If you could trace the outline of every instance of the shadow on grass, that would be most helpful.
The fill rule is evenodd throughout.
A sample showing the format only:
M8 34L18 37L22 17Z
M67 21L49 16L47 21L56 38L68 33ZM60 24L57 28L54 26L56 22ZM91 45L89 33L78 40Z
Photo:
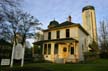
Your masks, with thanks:
M40 67L19 67L15 68L2 68L2 70L0 71L51 71L51 70L46 68Z

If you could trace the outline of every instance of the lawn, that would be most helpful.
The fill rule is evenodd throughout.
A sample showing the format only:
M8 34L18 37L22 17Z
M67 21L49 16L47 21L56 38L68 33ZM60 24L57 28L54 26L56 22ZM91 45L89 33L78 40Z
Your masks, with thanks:
M108 71L108 59L101 59L97 60L94 61L90 62L89 62L85 64L58 64L44 63L35 63L23 65L25 66L23 68L15 67L14 68L12 71L17 71L21 70L26 71Z

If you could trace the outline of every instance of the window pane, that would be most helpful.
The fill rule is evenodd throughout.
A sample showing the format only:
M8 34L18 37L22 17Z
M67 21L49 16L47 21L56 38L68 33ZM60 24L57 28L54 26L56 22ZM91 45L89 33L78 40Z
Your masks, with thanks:
M69 29L66 29L66 38L71 37L69 36L70 34Z
M58 54L58 44L55 44L54 49L54 54Z
M44 44L44 54L47 54L47 44Z
M71 47L71 54L74 54L74 47Z
M48 44L48 54L51 54L51 44Z
M51 37L51 32L48 32L48 38L50 41Z
M60 31L57 31L56 34L56 38L60 38Z

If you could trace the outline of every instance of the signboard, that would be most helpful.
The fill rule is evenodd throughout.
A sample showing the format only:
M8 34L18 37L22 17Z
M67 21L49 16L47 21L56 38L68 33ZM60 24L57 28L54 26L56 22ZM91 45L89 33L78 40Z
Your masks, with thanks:
M12 51L11 62L10 67L14 66L13 65L13 59L20 60L21 60L21 67L23 67L24 61L24 54L25 48L19 43L14 47L13 47Z
M2 59L1 61L1 65L9 65L10 63L10 59Z
M23 55L23 50L22 45L18 43L15 48L14 51L14 59L18 60L22 59Z

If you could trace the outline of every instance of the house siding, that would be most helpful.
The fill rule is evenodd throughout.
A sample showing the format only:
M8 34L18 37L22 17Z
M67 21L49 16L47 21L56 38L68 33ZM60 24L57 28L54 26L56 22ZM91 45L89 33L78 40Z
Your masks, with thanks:
M80 60L80 61L84 60L84 56L83 52L87 52L88 50L88 46L87 37L88 37L79 27L78 31L79 35L79 52L80 56L79 54L80 58L79 56ZM86 43L85 45L85 41L86 39Z

